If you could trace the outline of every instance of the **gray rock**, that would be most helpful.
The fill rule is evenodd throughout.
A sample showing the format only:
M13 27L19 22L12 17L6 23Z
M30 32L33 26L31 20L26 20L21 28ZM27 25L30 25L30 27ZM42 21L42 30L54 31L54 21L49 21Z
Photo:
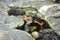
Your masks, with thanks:
M0 1L4 2L8 4L8 6L20 7L27 6L32 6L38 8L39 8L44 5L47 5L55 3L52 1L54 0L0 0Z
M13 39L14 40L34 40L31 36L31 35L26 32L19 30L12 30L8 31L8 33Z
M50 25L53 30L59 35L60 35L60 28L59 30L60 26L60 20L59 22L60 18L60 7L59 9L60 4L54 4L54 7L52 4L51 7L49 5L50 8L47 7L49 6L45 6L47 10L46 10L42 8L44 10L41 10L42 17L43 15L44 17L44 18ZM43 12L44 12L44 13L43 14Z
M12 16L8 16L3 20L5 21L1 24L0 25L0 29L4 30L8 31L6 30L14 29L19 26L23 25L24 23L25 22L21 19L16 18L18 17Z
M5 15L8 15L7 10L8 12L9 8L7 4L3 2L0 2L0 12Z
M35 0L37 1L32 1L32 6L34 6L38 9L43 6L45 5L49 5L54 4L53 0Z
M9 6L16 6L14 7L18 6L22 6L23 2L23 0L0 0L1 1L5 3Z
M42 39L40 37L40 40L56 40L60 40L59 36L51 29L45 29L41 32L43 37L42 38Z
M9 23L16 25L20 25L18 24L22 25L24 24L24 23L23 19L20 19L14 16L8 16L7 18L6 16L5 24L11 24Z
M6 31L0 30L0 40L14 40L7 34L9 33L4 32Z
M3 24L5 20L5 19L7 16L0 12L0 24Z
M26 32L19 30L12 30L6 31L0 30L0 40L34 40L31 36L31 35Z
M5 19L8 15L7 11L9 8L8 7L5 3L1 2L0 3L0 24L4 23Z
M49 12L46 18L49 23L50 24L52 29L59 35L60 35L60 28L59 30L60 26L60 11L58 10L60 10L57 6L57 10L56 7L54 11L50 11L52 12L50 14ZM59 4L59 6L60 6L60 5Z
M53 4L49 5L45 5L39 8L38 10L40 13L41 14L45 16L47 15L50 16L52 15L53 16L52 14L54 13L55 14L59 8L57 7L60 6L60 5L56 4Z

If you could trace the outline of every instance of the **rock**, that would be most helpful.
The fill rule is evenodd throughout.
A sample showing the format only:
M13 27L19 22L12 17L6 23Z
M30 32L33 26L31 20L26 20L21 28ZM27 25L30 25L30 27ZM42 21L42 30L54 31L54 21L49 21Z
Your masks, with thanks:
M17 7L15 6L19 7L17 6L21 7L23 4L23 0L0 0L1 1L5 3L9 6L14 6Z
M8 31L8 33L13 39L14 40L34 40L31 36L31 35L23 31L19 30L12 30Z
M53 0L40 0L38 1L34 1L32 2L32 6L36 7L38 9L43 6L45 5L49 5L54 4Z
M45 16L47 15L50 16L53 14L54 11L56 13L57 10L59 5L57 4L53 4L51 5L45 5L41 7L39 7L41 8L37 10L41 13L39 14L41 14Z
M59 22L60 18L60 7L59 9L60 4L54 4L49 6L43 6L40 10L40 15L41 13L43 17L44 16L43 20L44 18L50 25L53 30L59 35L60 35L60 28L59 30L60 26L60 20ZM45 11L44 7L47 9Z
M12 9L8 10L8 14L9 16L12 15L17 16L21 15L22 16L26 14L26 12L22 9L20 9L16 7L17 8L10 8Z
M53 0L0 0L1 1L8 4L8 6L19 7L26 7L24 6L33 7L40 8L41 6L46 5L53 4L54 3Z
M1 12L0 13L0 25L4 23L5 22L5 18L8 17Z
M26 32L19 30L14 30L4 31L0 30L0 40L34 40L31 36L31 35Z
M8 12L9 8L7 4L3 2L0 2L0 12L5 15L8 15L7 10Z
M4 31L0 30L0 40L14 40L9 36L11 35L7 35L9 34Z
M3 30L7 30L14 29L19 26L22 26L24 23L23 19L18 19L17 17L13 16L7 16L4 21L0 26L1 29Z
M23 19L18 19L17 17L13 16L8 16L7 18L6 16L5 24L10 24L11 23L15 25L20 25L18 24L22 25L24 24L24 23Z
M60 26L60 20L59 22L60 18L60 10L59 12L60 8L57 7L60 6L59 4L55 9L55 10L52 11L53 7L50 11L50 12L49 14L49 10L46 17L46 19L49 23L52 29L59 35L60 35L60 28L59 30Z
M50 29L45 29L41 32L42 34L43 37L39 40L60 40L59 36L52 30Z

